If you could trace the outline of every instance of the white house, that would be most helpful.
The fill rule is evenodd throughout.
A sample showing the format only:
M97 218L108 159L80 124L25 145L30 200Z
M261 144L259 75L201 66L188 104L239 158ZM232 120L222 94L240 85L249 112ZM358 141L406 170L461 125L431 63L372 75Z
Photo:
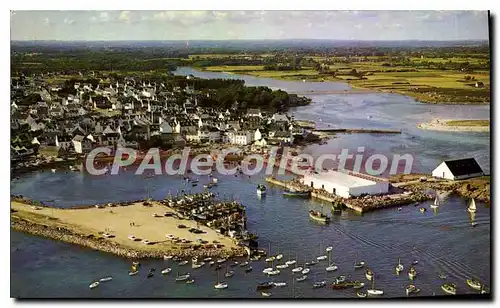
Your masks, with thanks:
M363 174L361 174L346 170L342 171L337 171L329 170L329 171L318 173L312 172L303 176L302 181L303 184L317 189L323 189L328 192L345 198L348 198L352 196L359 196L365 194L374 195L387 193L389 189L389 181Z
M439 165L432 171L432 177L442 178L450 180L457 180L470 178L484 175L483 171L477 162L474 158L465 158L467 159L452 160L444 161Z
M254 132L254 140L260 140L262 137L262 135L259 129L255 129L257 130Z

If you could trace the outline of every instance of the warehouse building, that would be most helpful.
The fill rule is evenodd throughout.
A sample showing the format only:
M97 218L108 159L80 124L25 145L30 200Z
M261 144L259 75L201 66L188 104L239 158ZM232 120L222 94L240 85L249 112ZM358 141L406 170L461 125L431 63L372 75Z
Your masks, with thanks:
M365 194L372 195L389 193L389 183L387 180L347 170L341 171L336 171L330 170L328 171L318 173L314 172L305 175L302 179L303 184L318 189L323 189L330 193L346 198L359 196Z

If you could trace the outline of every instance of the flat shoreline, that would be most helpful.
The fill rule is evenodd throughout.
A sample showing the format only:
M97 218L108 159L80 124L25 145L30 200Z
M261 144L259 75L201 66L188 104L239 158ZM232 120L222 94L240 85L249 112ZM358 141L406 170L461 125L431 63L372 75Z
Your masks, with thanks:
M201 257L228 257L245 254L245 248L238 246L235 240L217 233L213 229L190 220L173 217L152 217L156 213L162 216L164 212L175 212L174 210L153 201L151 206L144 206L140 203L136 202L126 206L120 206L101 208L94 207L76 208L58 208L34 205L25 202L11 201L11 228L18 231L78 245L132 259L150 258L161 259L167 255L185 258L194 256ZM167 234L187 242L178 244L166 237ZM189 228L196 228L205 232L200 234L189 233ZM152 244L146 244L139 240L135 241L128 239L131 235L142 240L147 240ZM196 244L199 239L205 240L205 244ZM185 224L186 228L178 229L179 224ZM114 237L105 237L109 233Z
M417 124L417 127L424 130L444 131L455 132L490 132L490 126L478 126L456 125L449 125L450 122L455 121L462 121L463 120L454 119L440 119L438 118L426 123L421 123ZM472 121L477 121L475 120L469 120L468 121Z

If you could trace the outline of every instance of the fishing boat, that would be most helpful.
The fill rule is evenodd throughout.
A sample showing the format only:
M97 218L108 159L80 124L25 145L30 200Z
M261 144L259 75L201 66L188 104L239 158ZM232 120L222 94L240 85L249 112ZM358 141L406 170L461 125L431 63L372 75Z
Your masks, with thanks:
M307 275L303 275L303 276L296 278L297 283L298 282L305 281L306 280L308 276Z
M163 275L165 275L171 272L171 268L166 268L162 270L161 273Z
M178 281L183 281L187 280L191 277L189 273L183 274L184 275L179 275L179 274L178 272L175 280Z
M313 283L313 288L321 288L326 286L327 284L327 282L325 281L318 281Z
M440 205L439 199L437 195L436 196L436 197L433 204L430 205L430 207L434 209L439 207Z
M98 287L100 283L97 281L92 283L89 285L90 290L91 289Z
M367 290L367 293L370 295L383 295L383 290L381 290L375 289L375 277L373 277L372 282L372 288Z
M138 274L140 272L138 271L132 271L128 273L129 276L133 276Z
M481 290L482 284L479 280L474 278L471 278L466 280L467 285L473 289L477 290Z
M256 286L256 290L258 291L262 290L266 290L270 289L274 287L274 283L272 282L264 282L262 283L261 283Z
M445 292L449 294L455 295L456 293L456 284L452 283L449 283L441 285L441 289Z
M105 282L113 280L112 279L111 275L110 277L105 277L100 279L99 282Z
M356 293L358 297L362 298L366 298L368 294L366 292L362 291L359 291Z
M406 295L408 296L413 293L417 293L420 292L420 289L416 287L417 286L410 284L412 285L408 285L405 290L406 291Z
M398 263L395 268L396 273L399 275L399 273L403 271L404 270L404 266L401 264L400 259L399 257L398 259Z
M270 297L272 294L273 293L267 292L261 292L261 295L266 297Z
M354 269L359 269L364 267L365 263L364 261L359 261L361 262L355 262L354 265Z
M193 279L188 279L190 280L186 280L185 283L188 284L192 284L196 281Z
M267 191L266 187L264 185L260 184L257 187L257 194L263 196L261 195L265 195Z
M365 283L360 281L354 281L353 286L354 289L359 289L364 287L365 285Z
M234 276L234 273L236 273L232 270L228 271L228 268L226 264L226 271L224 275L227 279L228 278Z
M287 283L285 282L274 282L274 286L277 287L283 287L287 285Z
M412 280L416 278L417 274L417 272L413 266L411 267L410 268L408 274L410 280Z
M468 210L471 213L475 213L476 211L476 206L474 198L473 197L469 205Z
M290 191L292 190L283 192L284 197L285 196L296 197L309 197L309 192L305 191Z
M245 269L245 273L250 273L253 269L250 265L249 267Z
M371 281L373 278L374 274L372 270L370 269L366 269L365 274L367 280Z
M309 213L310 218L314 219L315 220L320 222L325 223L329 222L329 217L326 215L317 211L310 210Z

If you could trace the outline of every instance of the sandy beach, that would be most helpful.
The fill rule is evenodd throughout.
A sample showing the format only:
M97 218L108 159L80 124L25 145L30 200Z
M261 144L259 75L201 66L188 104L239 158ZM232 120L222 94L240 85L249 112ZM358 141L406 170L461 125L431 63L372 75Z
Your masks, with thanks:
M166 212L176 212L156 202L152 202L152 206L143 206L141 202L126 206L108 207L103 208L63 209L48 207L36 207L16 201L11 201L11 217L41 225L48 226L55 229L64 228L83 236L94 235L126 249L160 255L169 254L177 255L187 251L192 251L190 245L198 242L199 238L211 244L216 240L224 246L217 248L221 255L229 254L238 245L230 238L219 234L215 231L192 220L181 220L177 218L162 216ZM166 237L170 234L178 238L192 241L189 243L175 243ZM132 235L142 240L147 240L155 244L148 245L128 238ZM190 227L201 229L205 234L197 234L189 232ZM103 238L102 233L112 234L113 238ZM184 224L187 228L180 229L176 226ZM152 217L155 213L163 217Z
M419 123L417 126L418 128L428 130L443 131L466 132L489 132L490 128L489 126L461 125L450 125L450 122L469 121L471 122L476 121L483 121L481 120L471 120L449 119L435 119L431 121L426 123Z

